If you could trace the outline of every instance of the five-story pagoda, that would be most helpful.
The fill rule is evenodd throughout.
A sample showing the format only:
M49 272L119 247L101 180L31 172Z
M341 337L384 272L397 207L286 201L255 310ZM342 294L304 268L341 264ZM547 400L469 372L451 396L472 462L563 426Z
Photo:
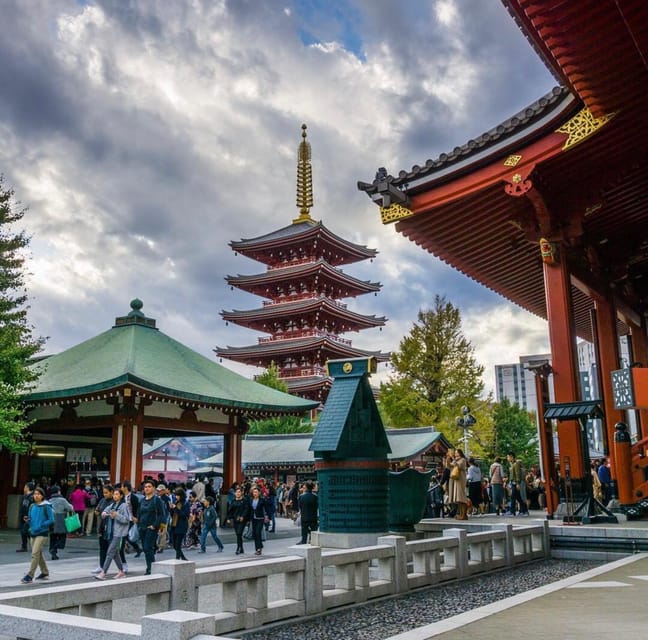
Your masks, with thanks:
M267 270L261 274L229 276L225 279L232 286L265 298L261 307L250 310L222 311L224 320L270 335L258 339L258 344L241 347L216 348L218 356L267 369L273 362L277 366L280 377L286 382L291 393L324 402L331 384L325 369L326 360L333 359L375 356L379 361L386 361L389 355L381 352L369 352L353 347L351 341L340 337L342 333L385 325L385 318L360 314L349 309L338 300L381 290L380 283L359 280L345 273L339 267L375 257L378 251L348 241L331 232L322 222L313 220L310 215L313 199L310 143L306 139L306 125L302 125L302 140L298 149L297 188L297 206L301 213L290 225L265 235L230 243L234 251L266 265Z

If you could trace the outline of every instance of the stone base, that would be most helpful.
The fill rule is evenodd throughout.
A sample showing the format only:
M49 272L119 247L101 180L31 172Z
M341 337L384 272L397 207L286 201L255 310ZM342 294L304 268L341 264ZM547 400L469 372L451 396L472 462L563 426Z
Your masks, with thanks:
M338 533L315 531L311 533L311 545L327 548L346 549L377 545L378 538L389 534L387 532L365 533Z

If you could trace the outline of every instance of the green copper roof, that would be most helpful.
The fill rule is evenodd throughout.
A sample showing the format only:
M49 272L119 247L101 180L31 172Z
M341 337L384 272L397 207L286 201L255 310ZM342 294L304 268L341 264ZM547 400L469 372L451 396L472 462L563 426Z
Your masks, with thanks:
M327 364L328 373L335 379L311 442L310 448L318 459L326 454L342 458L362 457L369 458L386 458L391 449L383 425L368 379L370 373L375 371L376 363L375 358L350 358L352 359L330 360Z
M242 443L242 459L244 463L253 466L268 464L311 464L315 461L311 445L314 433L300 434L246 435ZM431 427L386 430L387 438L392 452L388 454L388 459L393 462L414 458L431 447L438 441L441 445L442 451L447 451L451 445L442 433ZM199 465L211 465L217 468L222 467L224 453L220 452L207 458L199 460Z
M27 402L63 399L105 391L130 383L160 394L188 401L261 412L305 412L319 404L272 389L244 377L199 354L155 328L155 322L141 314L141 301L133 301L131 314L117 319L113 328L67 350L30 365L41 374L35 386L24 398Z

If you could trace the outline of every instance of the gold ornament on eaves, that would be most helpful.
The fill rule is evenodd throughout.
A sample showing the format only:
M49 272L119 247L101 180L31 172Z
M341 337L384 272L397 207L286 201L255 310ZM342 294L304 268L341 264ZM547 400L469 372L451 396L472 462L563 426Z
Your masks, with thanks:
M413 212L406 207L398 203L393 203L387 207L380 207L381 220L383 224L388 224L412 216Z
M556 133L563 133L569 135L562 148L563 152L581 143L595 133L615 116L619 112L612 112L596 119L586 106L572 118L556 130Z

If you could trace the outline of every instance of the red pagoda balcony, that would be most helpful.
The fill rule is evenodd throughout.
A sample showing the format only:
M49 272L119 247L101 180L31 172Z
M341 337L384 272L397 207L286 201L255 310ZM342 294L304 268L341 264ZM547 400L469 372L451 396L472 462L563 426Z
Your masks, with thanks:
M319 366L312 366L310 367L302 367L292 370L285 370L281 371L280 378L284 379L289 378L303 377L322 376L326 376L326 368Z
M280 341L310 337L319 337L328 338L338 343L351 346L353 341L342 338L334 334L319 330L312 330L291 331L278 335L258 338L259 344L265 344Z
M287 260L283 262L274 263L268 266L268 271L294 266L302 264L311 263L316 262L318 258L315 256L309 256L305 257Z
M275 300L265 301L262 304L264 308L289 303L293 303L302 300L317 300L322 296L319 294L314 294L310 292L299 294L291 294ZM328 299L328 302L342 309L347 309L347 305L336 300Z

